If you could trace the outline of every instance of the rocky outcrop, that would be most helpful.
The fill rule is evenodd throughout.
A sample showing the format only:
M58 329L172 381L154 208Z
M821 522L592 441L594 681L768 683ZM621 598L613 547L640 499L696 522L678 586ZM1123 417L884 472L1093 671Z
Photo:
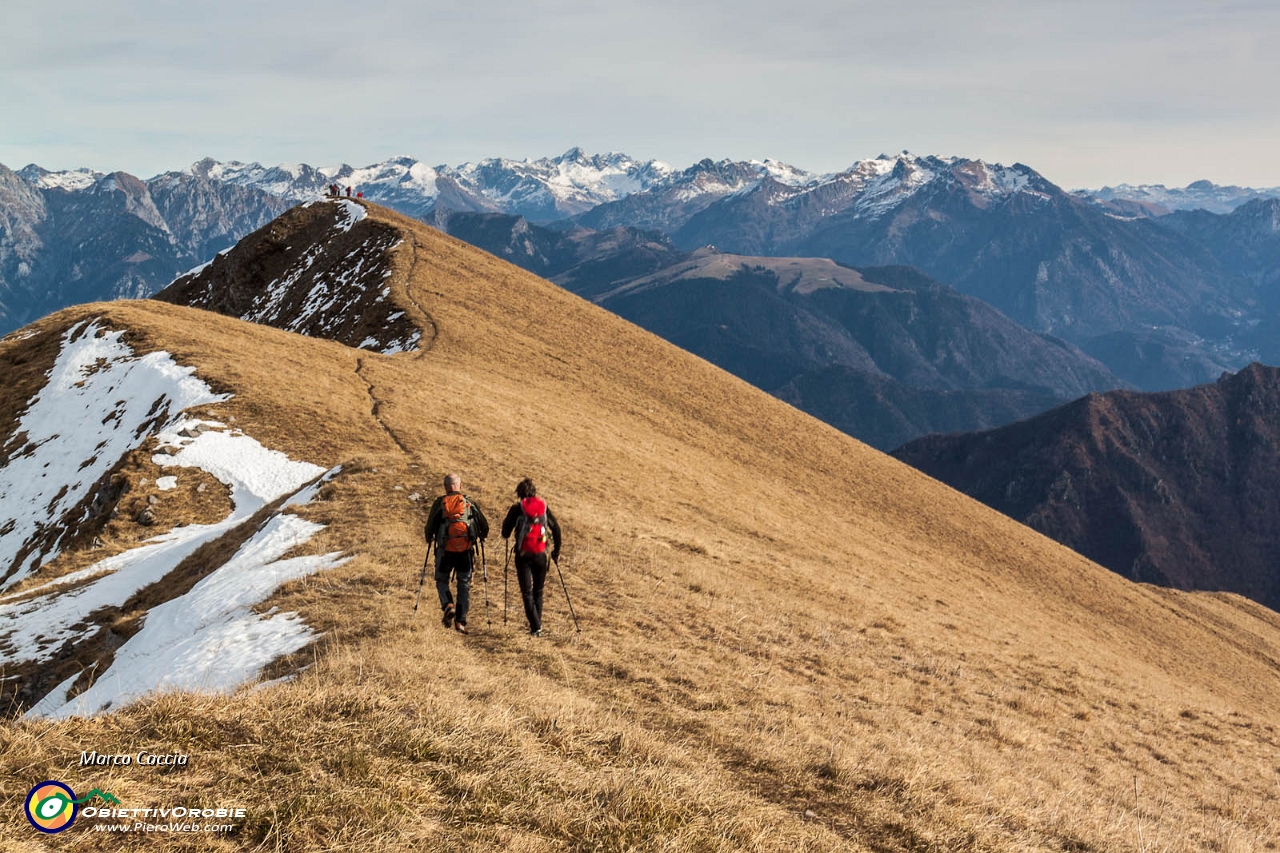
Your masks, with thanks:
M393 294L393 251L401 242L401 232L384 222L368 218L363 204L345 198L300 205L247 237L209 263L177 279L154 298L164 301L210 310L244 320L385 353L417 349L423 332L409 317L402 294Z

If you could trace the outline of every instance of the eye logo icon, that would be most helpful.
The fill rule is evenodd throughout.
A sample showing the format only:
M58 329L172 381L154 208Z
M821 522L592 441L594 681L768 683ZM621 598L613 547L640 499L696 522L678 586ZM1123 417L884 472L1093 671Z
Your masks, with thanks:
M77 799L71 788L59 781L49 780L38 784L29 792L25 802L25 812L29 821L35 829L48 834L58 833L70 827L77 815L79 805L89 802L96 798L102 799L109 804L120 804L119 800L113 795L96 788L83 798Z
M25 809L27 818L37 830L49 834L61 832L71 826L78 812L78 805L73 791L67 786L59 782L50 780L41 783L32 788L26 799Z

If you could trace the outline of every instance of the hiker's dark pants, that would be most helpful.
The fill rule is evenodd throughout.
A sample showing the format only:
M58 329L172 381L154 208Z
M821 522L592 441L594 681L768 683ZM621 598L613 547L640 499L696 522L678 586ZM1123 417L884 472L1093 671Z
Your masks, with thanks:
M439 551L440 557L434 574L442 610L454 601L450 588L450 575L456 572L457 578L457 599L455 609L455 621L466 625L470 599L469 593L473 570L472 555L470 551L462 552Z
M544 585L549 566L547 553L516 556L515 563L525 611L531 633L541 630L541 622Z

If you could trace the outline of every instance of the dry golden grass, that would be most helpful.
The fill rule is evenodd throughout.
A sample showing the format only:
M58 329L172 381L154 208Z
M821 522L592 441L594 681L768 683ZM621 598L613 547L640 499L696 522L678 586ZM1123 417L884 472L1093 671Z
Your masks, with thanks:
M1280 616L1232 596L1184 594L1135 585L543 281L411 221L372 207L372 214L404 230L392 282L397 300L435 339L427 352L384 357L169 305L119 303L74 309L46 322L61 327L90 314L131 329L137 345L167 350L237 396L215 413L290 456L347 469L303 514L329 526L308 548L356 555L347 565L283 588L267 605L302 612L324 637L270 677L303 666L294 680L226 698L169 694L93 720L7 723L0 732L1 832L29 849L154 849L155 837L106 837L78 825L55 840L34 839L21 813L21 795L43 778L112 791L128 804L175 802L211 793L249 808L249 820L229 836L168 839L174 850L473 850L1268 851L1280 836ZM508 625L502 625L502 545L490 540L487 619L482 580L475 579L470 638L440 628L430 578L415 615L424 508L445 470L461 471L466 489L497 522L520 476L533 475L566 529L563 569L583 631L575 635L555 573L548 580L545 639L527 638L513 581ZM77 767L81 750L137 752L190 752L191 765L167 772Z

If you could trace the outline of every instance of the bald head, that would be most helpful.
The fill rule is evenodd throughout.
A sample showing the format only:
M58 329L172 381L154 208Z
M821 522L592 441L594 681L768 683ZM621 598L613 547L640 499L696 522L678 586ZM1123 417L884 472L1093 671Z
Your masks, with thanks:
M453 493L461 491L461 478L459 474L455 473L451 473L444 476L443 484L446 492Z

